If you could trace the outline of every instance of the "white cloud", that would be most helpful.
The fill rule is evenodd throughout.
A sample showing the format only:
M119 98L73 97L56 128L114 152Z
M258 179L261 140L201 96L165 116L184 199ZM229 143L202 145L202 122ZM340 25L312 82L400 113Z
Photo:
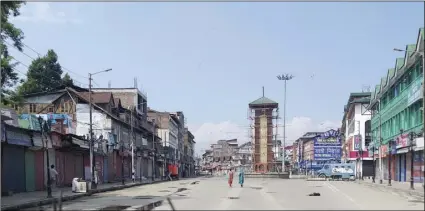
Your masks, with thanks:
M65 23L77 24L83 22L79 19L70 17L66 12L62 11L57 11L51 7L48 2L32 2L34 3L29 3L21 9L21 15L13 18L13 20L24 22L36 22L34 23L41 22L48 23L67 24Z
M237 138L240 145L250 140L248 131L249 129L248 122L244 125L240 125L233 123L229 121L225 121L217 124L211 123L205 123L201 125L189 125L189 130L194 134L196 142L196 152L200 154L206 149L209 149L210 144L216 143L217 140L222 139L226 139ZM295 117L292 119L287 121L286 135L287 139L287 144L291 143L307 132L316 132L325 131L331 129L336 129L340 127L340 122L327 120L319 123L315 122L309 117ZM283 130L282 126L279 130L278 135L281 137L278 139L282 139L283 135Z

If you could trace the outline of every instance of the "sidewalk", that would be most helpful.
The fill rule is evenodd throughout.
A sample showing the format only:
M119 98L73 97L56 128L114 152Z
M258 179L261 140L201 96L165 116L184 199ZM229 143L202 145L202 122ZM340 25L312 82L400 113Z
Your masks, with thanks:
M143 184L139 181L133 183L130 179L124 184L126 185L121 185L121 182L101 184L98 185L97 189L92 191L89 193L76 193L72 192L71 187L58 188L52 192L53 198L47 198L47 191L40 191L20 193L14 194L13 196L1 197L1 210L16 210L23 209L45 205L50 204L60 195L60 191L63 190L63 196L62 200L65 201L73 200L84 196L88 196L92 194L123 189L131 187L162 182L166 180L157 180L152 182L149 180L143 181Z
M423 183L414 183L414 190L410 189L410 182L405 182L391 181L392 186L388 186L388 180L383 180L383 184L379 184L379 179L375 179L375 183L372 183L372 179L365 179L363 180L356 180L356 182L361 183L359 184L370 186L368 187L383 188L388 190L397 191L397 192L401 191L410 195L424 197L424 190Z

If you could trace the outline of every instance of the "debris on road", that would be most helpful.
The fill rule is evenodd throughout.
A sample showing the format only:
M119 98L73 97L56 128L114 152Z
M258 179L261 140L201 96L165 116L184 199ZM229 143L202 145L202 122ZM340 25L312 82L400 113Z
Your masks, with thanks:
M315 192L312 193L307 196L320 196L322 194Z

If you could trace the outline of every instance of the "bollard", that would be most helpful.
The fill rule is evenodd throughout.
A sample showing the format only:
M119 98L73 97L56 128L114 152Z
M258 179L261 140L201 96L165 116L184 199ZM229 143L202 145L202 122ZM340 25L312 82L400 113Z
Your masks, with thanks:
M61 189L58 203L59 209L59 211L62 211L62 204L63 192Z

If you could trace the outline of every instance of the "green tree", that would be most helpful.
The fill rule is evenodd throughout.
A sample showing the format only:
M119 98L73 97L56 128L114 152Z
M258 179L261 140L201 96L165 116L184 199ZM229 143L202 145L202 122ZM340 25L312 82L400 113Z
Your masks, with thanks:
M9 98L4 95L9 95L13 92L9 89L14 86L19 80L18 74L14 71L14 67L18 64L12 62L12 58L9 54L5 41L9 39L9 40L13 41L13 46L17 48L20 51L24 50L22 48L23 44L22 41L24 37L24 33L20 29L15 27L12 23L9 22L9 18L11 15L15 17L20 15L19 11L20 7L26 2L20 1L1 1L1 19L0 36L1 40L0 44L1 62L1 84L2 90L1 95L2 99L2 103L8 103Z
M21 85L18 89L18 94L22 95L39 92L48 92L53 90L64 84L63 83L61 76L63 72L61 66L58 62L58 57L56 53L52 50L48 50L48 53L44 56L36 59L32 61L31 65L29 67L27 74L27 78ZM69 76L67 78L71 78Z
M70 77L68 73L65 73L65 74L62 79L64 85L67 86L71 86L73 85L73 81L71 77Z

